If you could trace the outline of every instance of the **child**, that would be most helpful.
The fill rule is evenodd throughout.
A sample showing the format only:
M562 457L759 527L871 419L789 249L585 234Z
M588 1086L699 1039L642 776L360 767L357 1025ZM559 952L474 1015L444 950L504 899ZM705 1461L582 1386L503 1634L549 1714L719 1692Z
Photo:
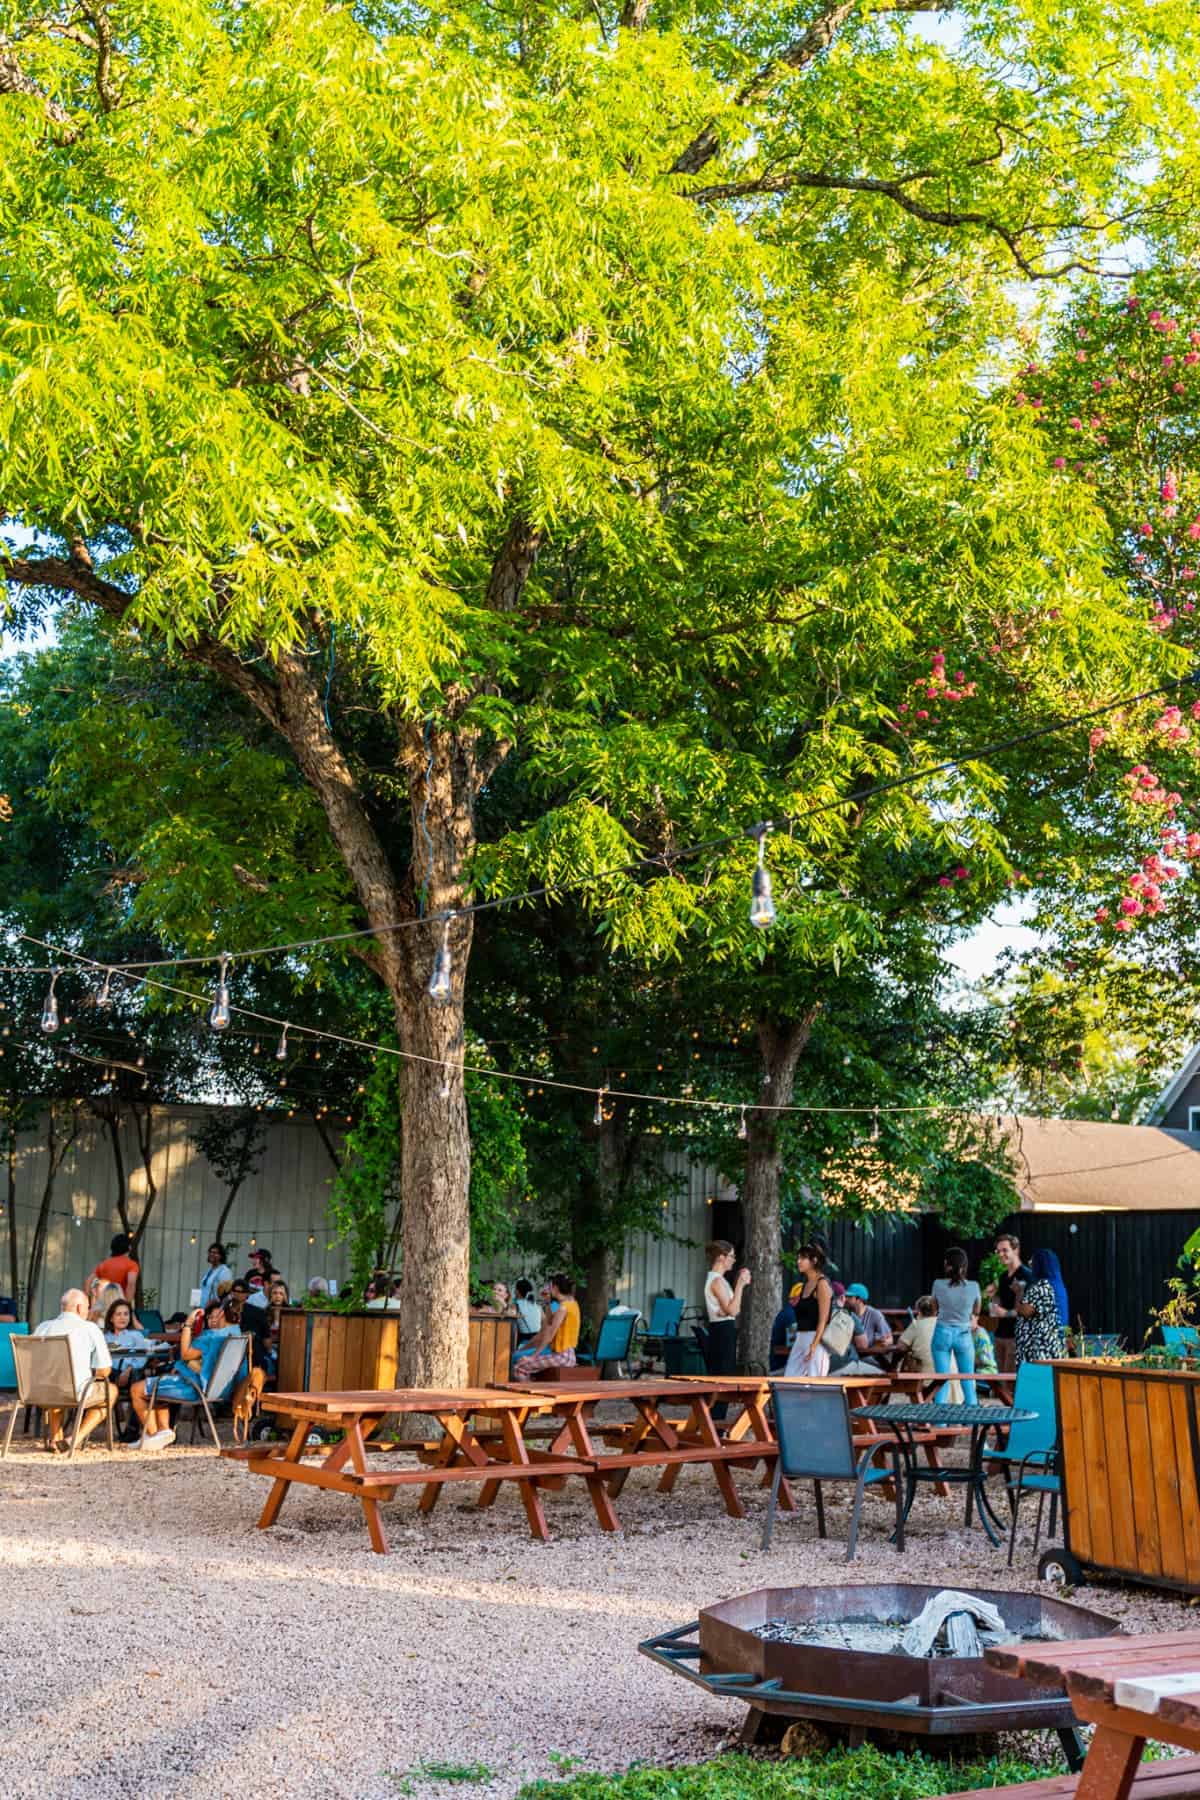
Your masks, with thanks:
M973 1336L975 1352L975 1368L977 1373L996 1373L998 1368L994 1342L991 1334L983 1324L978 1314L973 1321Z

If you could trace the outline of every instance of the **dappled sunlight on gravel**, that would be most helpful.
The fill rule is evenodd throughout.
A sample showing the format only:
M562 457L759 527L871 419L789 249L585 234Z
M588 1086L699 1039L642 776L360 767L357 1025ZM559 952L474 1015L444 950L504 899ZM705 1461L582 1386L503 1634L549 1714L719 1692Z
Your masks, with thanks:
M754 1475L737 1476L749 1517L727 1519L708 1469L685 1467L673 1495L658 1495L650 1472L635 1473L620 1497L621 1537L600 1533L581 1483L545 1495L551 1542L531 1541L515 1490L483 1514L463 1489L448 1489L431 1518L418 1516L414 1491L384 1509L391 1556L372 1556L357 1505L336 1495L293 1488L274 1532L254 1530L267 1483L205 1451L177 1448L156 1457L88 1450L73 1467L22 1451L0 1464L0 1561L11 1644L0 1701L7 1792L32 1800L203 1800L335 1796L351 1800L392 1800L406 1775L412 1795L504 1800L527 1778L554 1775L563 1756L590 1768L704 1759L738 1731L743 1711L657 1669L635 1653L639 1639L693 1619L700 1605L756 1585L903 1579L1016 1588L1036 1579L1028 1540L1011 1575L978 1531L963 1530L960 1501L920 1494L904 1556L888 1546L889 1508L870 1499L858 1563L844 1564L845 1502L830 1495L830 1540L817 1541L810 1496L801 1492L798 1517L781 1516L771 1555L757 1549L765 1496ZM1089 1603L1140 1629L1173 1629L1196 1616L1168 1595L1112 1587L1088 1589ZM495 1775L490 1784L449 1788L408 1773L429 1762L484 1763Z

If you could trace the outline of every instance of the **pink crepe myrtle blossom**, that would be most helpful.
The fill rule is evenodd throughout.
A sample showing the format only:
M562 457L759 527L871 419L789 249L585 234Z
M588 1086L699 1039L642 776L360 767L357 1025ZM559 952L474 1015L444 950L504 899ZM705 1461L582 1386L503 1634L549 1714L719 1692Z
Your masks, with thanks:
M1126 917L1139 916L1144 910L1142 901L1134 896L1126 896L1120 901L1119 906L1121 914Z
M1107 731L1102 727L1096 727L1089 733L1089 746L1094 752L1107 738Z
M1052 466L1056 469L1063 469L1066 465L1066 457L1058 456L1053 459Z
M1148 522L1143 522L1138 527L1138 535L1142 538L1149 538L1153 536L1153 526Z
M1096 922L1103 923L1107 921L1110 917L1109 908L1102 906L1096 910L1094 917Z
M943 887L950 887L953 881L949 875L944 874L938 877L938 884Z
M1174 502L1178 497L1178 491L1176 479L1172 473L1168 472L1161 486L1160 497L1165 502Z

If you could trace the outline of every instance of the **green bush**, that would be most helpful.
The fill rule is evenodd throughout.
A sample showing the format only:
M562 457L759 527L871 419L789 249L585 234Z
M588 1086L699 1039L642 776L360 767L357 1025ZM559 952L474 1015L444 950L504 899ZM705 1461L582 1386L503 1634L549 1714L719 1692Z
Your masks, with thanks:
M963 1789L1001 1787L1042 1777L1052 1771L1012 1759L998 1757L968 1764L937 1760L921 1753L891 1754L870 1746L807 1759L761 1758L731 1754L706 1763L668 1768L635 1766L619 1777L586 1772L565 1780L541 1780L525 1785L518 1800L923 1800Z

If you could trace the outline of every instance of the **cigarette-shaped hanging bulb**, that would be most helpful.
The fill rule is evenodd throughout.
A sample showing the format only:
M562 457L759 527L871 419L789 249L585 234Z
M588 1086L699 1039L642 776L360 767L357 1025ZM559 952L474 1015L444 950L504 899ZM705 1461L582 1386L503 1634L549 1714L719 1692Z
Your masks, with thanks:
M112 969L106 969L103 983L96 1002L97 1007L101 1009L109 1009L112 1005L112 999L110 990L113 973Z
M598 1127L602 1126L605 1121L604 1099L607 1089L602 1087L597 1094L593 1118L594 1124Z
M58 1003L55 990L57 980L62 971L56 968L52 972L50 984L44 1003L40 1023L41 1030L47 1034L53 1034L59 1029L60 1021Z
M212 1029L219 1032L227 1029L230 1023L231 1013L227 974L229 959L228 953L221 953L219 975L213 1003L209 1013L208 1021Z
M444 920L442 940L436 954L433 970L427 991L430 998L440 1003L447 1003L452 997L452 961L449 939L450 926L454 917L453 912Z
M749 1135L746 1117L746 1107L743 1105L740 1110L740 1115L737 1135L739 1139L744 1141L748 1139Z
M286 1060L288 1053L288 1032L289 1026L285 1024L278 1046L274 1054L277 1061L282 1061Z
M756 863L752 874L752 889L749 919L753 926L763 929L772 925L776 918L776 909L773 899L770 873L765 864L765 845L768 827L764 825L755 828L758 842Z

